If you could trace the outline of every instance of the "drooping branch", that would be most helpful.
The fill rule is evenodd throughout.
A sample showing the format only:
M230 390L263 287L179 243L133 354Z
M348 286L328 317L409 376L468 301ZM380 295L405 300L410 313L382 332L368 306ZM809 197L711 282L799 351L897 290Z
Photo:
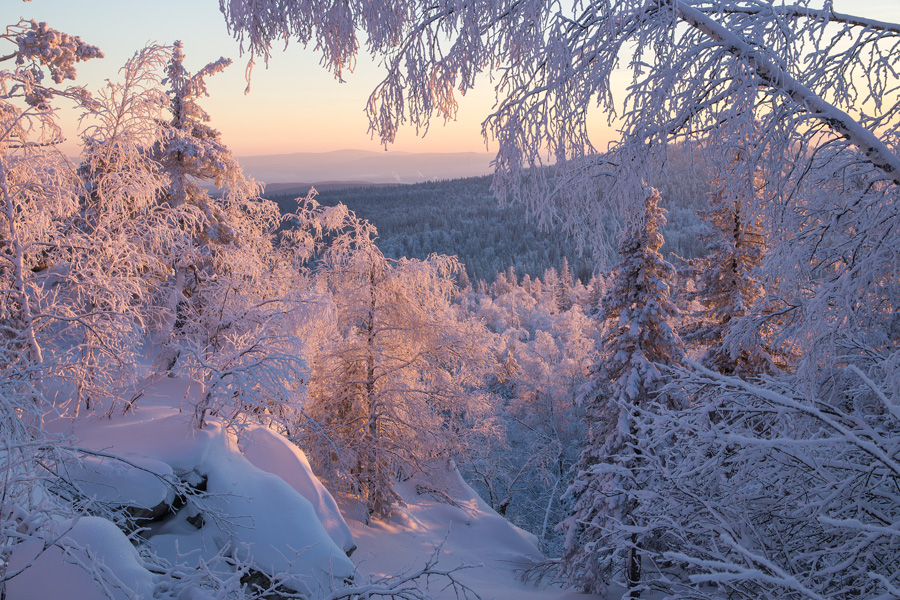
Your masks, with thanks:
M896 185L900 185L900 158L890 150L884 142L850 115L824 99L776 64L761 51L701 11L683 0L658 0L661 5L669 4L676 10L679 17L690 25L721 44L727 52L748 62L763 83L782 92L808 109L811 115L825 122L834 130L860 149L873 164L884 172Z

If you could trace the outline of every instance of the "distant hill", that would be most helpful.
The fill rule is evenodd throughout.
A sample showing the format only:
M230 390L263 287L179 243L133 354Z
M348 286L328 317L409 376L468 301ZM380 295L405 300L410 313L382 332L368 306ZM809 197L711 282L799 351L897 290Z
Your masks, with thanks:
M316 185L319 204L333 206L340 202L376 226L379 234L378 245L388 257L424 258L433 253L456 255L464 263L470 279L492 281L497 273L513 267L518 275L542 276L547 267L560 268L565 257L576 278L586 281L593 271L603 269L608 265L595 264L587 248L587 254L579 254L574 241L558 230L547 232L528 219L521 205L501 206L490 191L490 177L473 177L405 185L356 185L352 182L330 182L326 185ZM694 257L704 253L706 226L695 213L698 193L677 189L685 186L683 181L665 184L669 224L665 231L666 243L664 255L672 252L685 257ZM279 204L283 212L293 212L296 208L295 199L306 195L310 186L301 184L285 184L287 189L269 185L264 195Z
M270 185L294 182L368 182L372 184L383 184L416 183L433 180L461 178L488 174L493 155L488 153L463 152L459 153L410 153L394 151L380 152L357 150L343 150L323 153L300 153L237 157L245 173Z
M521 206L501 206L492 194L488 176L405 185L333 188L319 188L318 202L327 206L343 204L375 225L379 234L378 245L387 256L394 258L406 257L424 258L433 253L456 255L465 265L470 279L492 281L496 273L514 267L518 275L540 276L549 267L559 268L566 256L575 275L584 279L589 278L594 266L588 256L578 256L574 242L560 232L544 232L526 218ZM268 188L265 196L279 204L283 212L295 211L297 194L272 192Z
M367 181L324 181L326 182L310 183L287 182L283 183L267 183L265 186L265 195L274 195L272 194L284 195L305 196L313 186L318 191L366 187L378 187L394 185L397 184L385 183L380 184Z

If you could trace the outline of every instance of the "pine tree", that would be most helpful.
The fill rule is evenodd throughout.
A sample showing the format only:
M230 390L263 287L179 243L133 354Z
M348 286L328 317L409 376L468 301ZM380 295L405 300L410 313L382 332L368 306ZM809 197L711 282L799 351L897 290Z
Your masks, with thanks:
M641 462L641 440L637 438L637 410L654 401L666 401L660 397L665 378L657 365L677 363L682 355L681 341L668 322L678 312L668 298L675 269L658 254L664 240L660 232L665 223L665 211L658 206L659 193L651 187L645 200L643 213L621 237L618 249L621 259L602 303L601 317L608 325L602 341L604 359L592 368L592 383L582 398L589 430L587 443L575 468L576 476L565 495L573 509L561 526L566 532L563 567L571 582L590 592L599 593L613 581L624 583L634 598L638 596L641 577L641 536L627 530L640 525L636 495L645 483Z
M468 292L472 290L472 284L470 279L467 273L465 268L461 268L457 277L458 282L458 286L461 292Z
M556 299L557 290L560 284L560 275L554 267L550 267L545 270L541 279L542 283L541 289L542 293L539 302L547 307L548 312L555 315L558 310Z

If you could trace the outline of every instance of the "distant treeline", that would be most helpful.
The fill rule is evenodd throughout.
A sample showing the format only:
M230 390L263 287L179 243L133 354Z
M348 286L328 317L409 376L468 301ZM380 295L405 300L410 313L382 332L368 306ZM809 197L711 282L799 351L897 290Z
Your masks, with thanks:
M433 253L456 255L465 265L469 279L492 282L498 272L504 272L513 267L517 276L540 277L547 268L560 268L565 257L574 276L586 283L594 272L606 267L594 263L589 249L580 254L574 241L558 230L547 232L528 220L522 207L517 205L501 206L490 190L490 176L403 185L360 187L321 190L316 199L321 205L332 206L341 203L375 225L379 234L378 247L390 258L424 258ZM694 213L697 198L674 198L669 203L671 225L667 234L667 249L685 257L693 257L701 253L704 245L699 234L706 227ZM296 192L266 195L278 204L283 212L294 212Z

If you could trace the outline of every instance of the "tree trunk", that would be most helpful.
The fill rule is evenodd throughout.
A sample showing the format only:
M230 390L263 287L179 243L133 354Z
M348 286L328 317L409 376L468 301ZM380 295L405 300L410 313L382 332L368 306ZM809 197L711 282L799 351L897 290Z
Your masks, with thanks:
M367 338L366 353L366 371L365 388L368 416L368 434L369 440L368 449L369 457L366 476L367 498L368 508L370 515L380 508L380 491L378 487L378 468L377 464L379 459L378 446L379 441L378 422L378 405L375 387L375 322L376 300L375 286L376 280L374 263L370 268L369 279L370 303L365 325Z

